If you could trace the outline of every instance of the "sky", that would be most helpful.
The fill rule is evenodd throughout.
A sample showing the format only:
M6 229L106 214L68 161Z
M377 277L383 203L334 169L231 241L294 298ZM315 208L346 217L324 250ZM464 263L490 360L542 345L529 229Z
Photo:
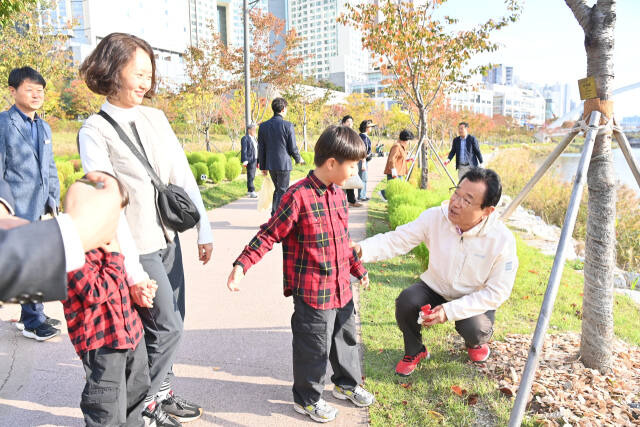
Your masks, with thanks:
M523 0L524 8L520 20L497 32L492 36L492 40L501 43L499 51L485 54L475 59L481 63L500 63L513 66L515 74L521 81L541 84L568 83L578 98L577 80L586 77L586 55L584 47L584 33L564 0ZM634 83L640 82L640 56L638 46L640 39L640 0L618 0L615 32L614 65L615 80L613 85L614 89ZM466 27L481 23L487 19L499 17L505 14L506 10L503 0L450 0L441 8L441 12L460 19L460 25ZM640 104L638 100L640 93L640 88L615 96L615 114L620 119L627 116L640 115ZM587 0L589 6L595 4L596 0Z

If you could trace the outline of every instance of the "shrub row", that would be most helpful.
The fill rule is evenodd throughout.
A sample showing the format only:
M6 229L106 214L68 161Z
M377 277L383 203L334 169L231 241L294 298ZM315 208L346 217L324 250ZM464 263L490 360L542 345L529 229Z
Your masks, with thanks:
M68 187L84 175L79 155L64 156L56 156L54 159L56 165L60 187L60 191L61 205L66 194Z
M199 185L203 184L208 178L215 183L220 183L224 178L230 181L235 179L242 173L242 166L240 160L240 153L236 151L231 151L223 153L199 152L187 153L187 158L189 162L191 170L196 180Z

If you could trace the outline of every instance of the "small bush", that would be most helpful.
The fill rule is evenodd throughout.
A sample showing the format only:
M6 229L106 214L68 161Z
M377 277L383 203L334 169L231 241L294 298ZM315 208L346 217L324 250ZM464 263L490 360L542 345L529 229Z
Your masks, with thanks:
M64 160L56 163L56 167L59 173L62 177L61 182L63 182L67 177L72 175L75 172L74 167L72 163L66 160Z
M209 156L207 163L209 166L215 162L219 162L224 166L226 163L227 159L223 153L214 153Z
M314 152L306 152L304 151L300 153L301 156L307 165L312 166L314 165Z
M242 167L240 161L237 157L232 157L228 159L225 168L225 175L227 180L231 181L235 179L240 175L242 171Z
M206 165L206 158L204 153L200 152L193 152L188 155L187 156L189 163L194 164L201 163L205 163Z
M209 171L206 163L202 162L198 162L193 165L195 167L196 171L196 181L199 185L203 184L205 180L209 177Z
M209 165L209 177L214 183L218 183L224 179L226 171L225 170L225 164L220 161L215 161Z
M198 176L196 167L194 165L190 165L190 169L193 175L195 180L197 181L198 180Z
M240 152L238 151L228 151L224 153L224 155L226 158L228 160L232 158L240 158Z

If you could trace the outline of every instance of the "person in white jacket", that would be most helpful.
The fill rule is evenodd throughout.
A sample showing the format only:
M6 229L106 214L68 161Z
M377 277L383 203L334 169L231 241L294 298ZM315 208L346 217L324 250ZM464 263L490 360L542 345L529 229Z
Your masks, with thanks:
M414 221L398 227L393 231L373 236L356 245L356 250L365 263L388 259L408 252L421 243L425 243L429 251L429 267L421 276L419 282L402 291L396 300L396 320L404 336L405 356L396 366L396 372L400 375L410 375L422 359L427 359L431 356L422 342L421 328L451 321L455 322L456 331L464 338L470 359L475 362L486 361L490 352L488 342L492 335L496 309L508 299L512 290L518 265L515 239L511 231L502 223L494 212L501 196L502 188L499 176L491 169L472 168L453 191L450 200L443 202L441 206L427 209ZM420 317L421 307L430 305L431 311L426 310Z

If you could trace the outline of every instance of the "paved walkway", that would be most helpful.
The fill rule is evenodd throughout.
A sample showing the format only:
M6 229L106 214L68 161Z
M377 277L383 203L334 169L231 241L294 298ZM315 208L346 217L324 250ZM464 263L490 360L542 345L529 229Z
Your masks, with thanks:
M247 274L239 293L230 293L225 286L232 262L266 218L266 214L257 212L255 200L244 198L209 212L215 238L213 261L203 268L197 261L196 234L193 230L181 236L187 283L187 313L184 336L174 368L177 378L174 385L180 394L202 404L206 410L201 419L187 426L288 426L317 425L308 418L293 411L291 391L292 378L290 317L293 309L292 299L282 297L282 270L280 244ZM16 427L40 425L79 426L83 424L79 401L84 381L84 372L64 329L62 335L44 343L39 343L21 336L9 320L19 317L19 306L6 306L0 310L0 425ZM367 425L368 412L333 398L329 391L333 385L328 385L324 397L341 410L334 426ZM350 210L350 232L355 241L364 238L367 214L365 207ZM381 179L385 159L377 158L370 163L369 194ZM47 315L63 320L62 305L57 302L45 304Z

